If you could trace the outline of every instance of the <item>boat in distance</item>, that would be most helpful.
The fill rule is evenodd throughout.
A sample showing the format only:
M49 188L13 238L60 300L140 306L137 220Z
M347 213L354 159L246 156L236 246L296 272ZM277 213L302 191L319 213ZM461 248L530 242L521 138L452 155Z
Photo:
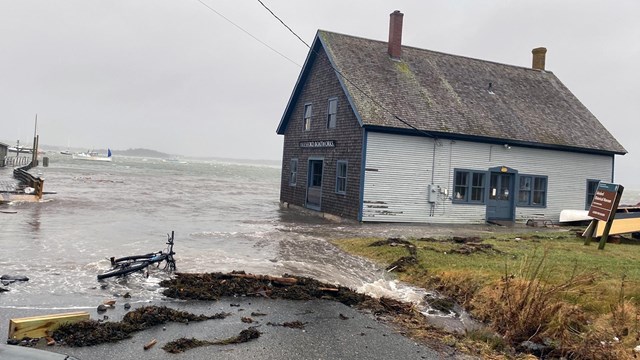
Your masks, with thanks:
M94 151L89 151L81 153L78 153L72 154L72 159L81 160L96 161L111 162L112 160L112 154L110 149L108 149L108 152L106 157L101 155Z

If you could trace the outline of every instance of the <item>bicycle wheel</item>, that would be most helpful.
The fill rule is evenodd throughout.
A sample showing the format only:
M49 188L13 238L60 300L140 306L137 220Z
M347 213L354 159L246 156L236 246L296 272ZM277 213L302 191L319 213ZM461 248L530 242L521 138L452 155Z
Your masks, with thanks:
M144 269L150 265L150 261L135 261L130 263L124 264L119 264L115 267L107 271L102 274L97 275L98 280L104 279L109 277L125 275L130 273Z

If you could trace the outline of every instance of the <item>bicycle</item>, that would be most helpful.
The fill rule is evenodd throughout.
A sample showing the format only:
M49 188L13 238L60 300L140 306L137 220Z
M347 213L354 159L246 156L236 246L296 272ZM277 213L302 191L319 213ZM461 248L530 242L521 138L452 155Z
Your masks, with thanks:
M112 269L96 276L98 280L116 276L124 276L137 271L141 271L153 264L157 264L158 269L161 263L166 262L163 269L173 273L176 269L175 258L172 256L176 253L173 251L174 239L174 231L172 231L170 235L167 234L167 246L166 251L161 251L140 255L135 255L118 258L112 257L110 258Z

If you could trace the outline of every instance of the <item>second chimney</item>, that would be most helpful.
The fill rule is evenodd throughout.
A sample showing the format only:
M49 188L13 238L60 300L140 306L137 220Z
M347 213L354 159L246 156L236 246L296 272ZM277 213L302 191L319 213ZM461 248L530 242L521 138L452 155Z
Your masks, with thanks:
M545 70L545 61L547 49L543 47L539 47L532 50L533 57L532 64L532 68L538 70Z
M392 58L396 59L400 59L401 55L401 47L403 19L403 14L399 10L395 10L394 12L390 14L389 38L388 45L388 53Z

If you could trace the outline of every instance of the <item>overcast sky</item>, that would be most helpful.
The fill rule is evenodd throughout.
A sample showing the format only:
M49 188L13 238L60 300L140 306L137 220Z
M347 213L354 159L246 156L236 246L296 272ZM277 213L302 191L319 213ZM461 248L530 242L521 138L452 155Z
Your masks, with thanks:
M0 141L31 143L34 119L37 112L41 143L82 148L147 148L175 154L257 159L281 159L282 139L275 131L309 49L283 26L256 0L202 0L210 9L197 0L0 0ZM531 49L544 45L548 50L546 64L624 146L630 153L616 159L616 181L640 189L640 20L640 1L541 0L429 1L262 0L309 45L318 29L387 41L389 14L397 9L405 13L403 39L405 45L520 66L531 66ZM245 30L249 35L225 20L222 15ZM277 51L270 50L253 36Z

